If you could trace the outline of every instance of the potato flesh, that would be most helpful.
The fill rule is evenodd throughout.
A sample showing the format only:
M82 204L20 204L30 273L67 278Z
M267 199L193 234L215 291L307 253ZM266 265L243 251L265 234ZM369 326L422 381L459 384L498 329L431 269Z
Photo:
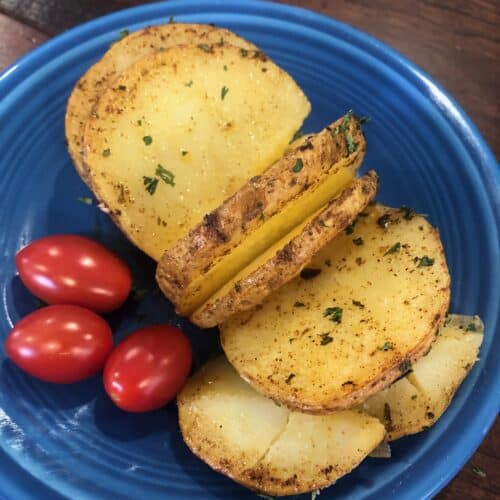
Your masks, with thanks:
M90 170L92 186L98 197L107 204L115 220L132 242L155 260L192 226L235 191L249 178L257 174L282 155L292 134L300 125L310 109L309 102L292 78L262 55L251 52L244 58L239 47L226 45L212 48L210 52L193 46L175 47L142 59L123 72L114 85L102 94L96 109L96 116L90 119L85 132L86 160ZM146 191L144 177L154 178L158 164L175 175L175 187L159 180L153 195Z
M351 234L344 234L334 239L311 262L310 267L320 269L321 273L311 280L295 279L266 300L258 310L236 316L221 326L221 342L229 360L244 379L261 392L291 408L313 413L325 413L352 406L387 386L400 376L406 360L414 360L423 355L431 343L448 307L449 299L449 277L439 235L422 217L413 216L407 221L404 211L374 205L359 219ZM326 314L328 308L342 308L342 318L337 322ZM432 266L418 266L421 258L426 256L434 260ZM390 222L385 230L381 225L385 216ZM389 252L399 242L399 251ZM390 343L391 349L384 350L385 343Z
M172 24L149 27L135 32L118 41L111 46L100 61L95 64L84 74L75 87L69 99L65 122L66 135L68 142L68 148L78 172L84 181L88 182L88 175L83 156L83 139L86 123L100 95L107 87L111 85L122 72L139 59L152 53L177 45L188 44L195 45L201 43L209 44L220 43L221 39L230 44L249 50L257 49L254 45L227 30L206 25L196 24L176 24Z
M384 428L377 419L354 411L347 411L328 416L313 416L290 412L256 392L240 378L223 356L204 366L189 382L178 397L180 427L186 442L193 452L215 469L251 488L270 495L280 495L304 492L327 486L357 466L384 438Z
M483 326L478 318L458 315L449 315L445 324L441 329L429 353L414 364L412 372L386 389L368 399L358 408L379 419L386 425L389 441L424 430L437 421L445 411L459 386L476 361L483 338Z
M336 197L318 211L273 245L231 279L198 310L189 319L201 327L212 327L228 319L233 314L247 310L259 304L269 295L295 277L321 247L345 229L375 196L378 185L378 178L375 172L371 171L352 182Z
M303 137L308 144L304 147L289 151L260 176L251 179L236 193L211 213L163 255L157 269L157 280L166 297L172 301L179 315L189 315L211 297L243 268L337 194L352 180L364 157L366 145L358 120L349 113L318 133ZM345 122L357 149L349 153L344 136L331 132ZM299 160L302 164L299 172L293 170Z

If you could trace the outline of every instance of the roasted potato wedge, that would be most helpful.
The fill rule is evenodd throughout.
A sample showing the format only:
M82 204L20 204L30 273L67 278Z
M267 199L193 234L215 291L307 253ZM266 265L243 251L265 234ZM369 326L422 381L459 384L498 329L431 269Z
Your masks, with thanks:
M377 419L356 411L346 411L326 416L314 416L291 412L259 394L241 379L223 356L204 365L189 381L178 397L179 421L184 440L192 451L214 469L251 489L270 495L282 495L302 493L325 487L352 470L383 440L385 433L384 427Z
M323 248L308 265L310 271L295 279L267 298L265 302L251 311L234 316L220 327L222 346L229 360L244 379L260 392L292 409L319 414L350 408L386 387L410 369L411 364L427 352L447 311L450 294L450 279L439 234L425 219L406 208L395 210L375 204L360 214L357 222Z
M251 179L232 196L210 214L162 256L157 271L157 281L166 296L175 304L177 312L182 315L189 315L246 266L337 194L352 180L364 157L366 145L359 123L351 112L317 134L306 136L301 144L290 151L262 174ZM349 134L356 149L350 152L344 134ZM201 325L214 324L216 314L213 319L198 317ZM332 132L342 128L344 133Z
M393 440L425 430L439 419L450 403L456 391L477 360L478 353L483 339L483 326L478 317L449 315L439 333L429 353L414 364L410 374L365 401L359 408L382 421L386 427L388 440Z
M88 167L92 188L97 197L106 204L115 222L135 245L156 260L204 216L237 190L251 177L260 173L282 155L294 131L299 127L310 109L309 101L291 77L268 59L262 52L245 50L225 43L211 45L177 46L145 57L127 68L109 89L105 90L85 128L85 161Z
M353 181L323 209L287 235L256 259L227 283L199 309L189 318L196 324L202 327L212 327L225 321L232 315L249 309L261 303L265 298L298 275L321 248L353 222L357 216L375 196L378 185L378 176L372 171Z
M204 44L211 45L222 41L248 50L256 50L255 46L228 30L207 25L197 24L185 24L171 23L171 24L148 27L137 31L126 36L112 45L100 61L93 65L80 79L75 86L69 99L65 119L65 129L69 153L81 178L88 183L88 175L83 156L83 139L85 126L94 106L102 92L115 81L122 71L144 56L177 45L191 45Z

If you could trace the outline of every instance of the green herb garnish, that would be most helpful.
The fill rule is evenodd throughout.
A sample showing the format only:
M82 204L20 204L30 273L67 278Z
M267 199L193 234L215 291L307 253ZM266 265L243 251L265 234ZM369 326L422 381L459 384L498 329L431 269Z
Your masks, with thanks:
M128 36L130 32L129 31L128 29L124 29L119 32L119 36L118 40L121 40Z
M143 139L144 144L148 146L153 142L153 140L151 136L144 136Z
M146 191L150 193L152 196L155 192L159 181L159 179L154 177L143 176L143 182L146 188Z
M320 344L322 346L326 345L332 342L333 342L333 338L329 335L329 332L325 332L327 333L320 334L321 339Z
M418 268L423 267L429 267L433 265L434 263L434 259L427 256L424 256L420 258L419 257L417 266Z
M364 304L359 301L355 300L352 300L352 304L355 306L361 308L359 309L363 309L365 308Z
M193 83L193 80L190 80L190 81L183 84L187 87L191 87Z
M295 173L297 173L301 171L303 167L303 163L302 159L298 158L296 161L295 165L293 166L292 171Z
M401 246L400 242L397 242L387 250L384 254L384 256L391 254L396 253L400 251Z
M172 24L176 21L174 21L174 16L172 15L169 16L168 24Z
M82 197L78 197L78 201L79 201L84 204L88 205L92 205L93 203L93 202L92 198L84 196Z
M229 89L225 86L224 85L221 89L221 100L224 100L225 97L229 91Z
M206 52L210 53L214 51L213 50L211 46L205 43L200 43L202 44L198 44L197 47L205 52Z
M293 136L289 143L290 144L294 142L296 140L303 136L304 134L301 129L300 129L296 131Z
M353 234L355 225L356 225L356 221L354 221L345 228L345 231L346 235L350 235Z
M351 154L357 150L358 145L354 140L352 136L349 132L345 131L344 136L346 143L348 154Z
M110 148L107 148L102 151L102 156L105 157L109 157L111 153L111 152Z
M164 168L162 165L158 164L155 172L157 176L167 184L168 184L174 187L175 183L174 178L175 178L174 174L170 171Z
M483 478L487 477L487 475L483 470L476 466L472 466L472 472L479 477Z
M243 48L241 48L240 51L242 57L247 57L248 55L248 50Z
M470 331L475 332L477 331L477 328L475 324L473 323L469 323L466 328L465 331L468 332Z
M387 351L393 349L393 344L390 342L385 342L382 346L378 348L379 350L383 351Z
M330 321L334 322L341 323L342 319L343 309L339 307L335 306L336 307L330 307L326 308L324 313L324 317L329 317Z
M181 154L182 156L186 156L188 153L188 151L186 150L181 150Z
M305 307L305 304L302 302L297 301L294 303L294 307Z
M224 65L223 67L224 71L227 71L228 69L227 65Z
M403 374L404 374L408 373L411 369L412 366L410 361L406 359L399 365L400 372Z

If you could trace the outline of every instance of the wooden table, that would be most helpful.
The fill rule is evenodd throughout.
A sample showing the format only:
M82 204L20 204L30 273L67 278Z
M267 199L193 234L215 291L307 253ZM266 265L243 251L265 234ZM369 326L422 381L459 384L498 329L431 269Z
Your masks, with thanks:
M499 0L354 0L291 0L284 2L309 8L348 23L386 42L404 54L435 78L453 95L480 129L496 156L500 157L500 4ZM52 36L76 24L114 10L145 2L130 0L0 0L0 70ZM438 495L438 499L487 499L500 498L500 418L496 422L476 453L451 483Z

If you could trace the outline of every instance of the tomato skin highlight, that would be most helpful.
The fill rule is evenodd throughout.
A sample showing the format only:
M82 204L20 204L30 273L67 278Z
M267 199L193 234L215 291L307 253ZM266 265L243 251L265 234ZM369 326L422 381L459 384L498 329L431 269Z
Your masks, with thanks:
M177 328L164 325L154 325L137 330L116 346L106 362L104 373L104 384L106 392L119 408L131 412L143 412L160 408L172 400L182 388L189 374L192 361L192 355L191 344L185 335Z
M34 241L16 253L15 262L20 278L26 287L37 297L49 304L70 304L82 306L99 313L109 312L121 306L129 295L132 285L132 278L130 270L122 260L102 245L86 237L75 235L52 235Z
M5 349L8 356L18 367L33 376L47 382L67 384L84 380L97 374L102 368L113 346L113 341L111 329L104 319L88 309L72 305L52 305L40 309L30 314L17 323L6 338Z

